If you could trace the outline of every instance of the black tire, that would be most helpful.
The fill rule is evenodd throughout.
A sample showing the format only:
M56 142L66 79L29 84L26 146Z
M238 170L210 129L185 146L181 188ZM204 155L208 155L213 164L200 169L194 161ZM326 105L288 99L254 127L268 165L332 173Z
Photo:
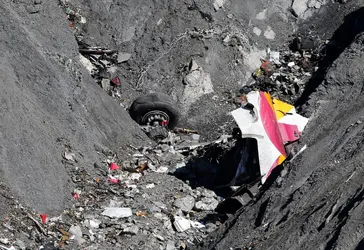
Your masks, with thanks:
M158 93L152 93L138 98L134 101L129 110L129 113L133 120L135 120L138 124L143 125L147 125L147 122L145 120L145 116L152 112L156 111L156 112L160 111L160 113L167 115L166 119L169 121L167 127L171 130L175 128L178 122L180 115L178 109L176 108L176 104L170 96L164 94Z
M155 127L154 127L149 131L148 136L151 139L157 142L159 142L164 139L168 137L169 134L167 129L165 127L161 126L157 126Z

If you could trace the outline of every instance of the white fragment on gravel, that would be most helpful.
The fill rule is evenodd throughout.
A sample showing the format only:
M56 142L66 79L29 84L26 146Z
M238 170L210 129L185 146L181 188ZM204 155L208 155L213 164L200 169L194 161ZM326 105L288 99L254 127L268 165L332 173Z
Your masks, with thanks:
M260 28L256 27L253 28L253 33L258 36L260 36L262 32L262 30Z
M177 169L181 168L186 167L186 163L184 162L180 162L176 164L175 168Z
M89 220L89 224L90 228L99 228L100 223L101 225L101 220L95 219L91 219L93 220Z
M262 11L257 14L256 17L257 20L265 20L267 17L267 10L266 9Z
M130 179L133 180L139 180L141 178L142 174L138 173L133 173L130 175Z
M280 64L280 52L276 51L270 51L269 56L270 61L276 64Z
M294 0L292 4L292 8L295 13L297 16L301 16L307 9L308 8L308 4L309 0Z
M85 57L80 54L79 56L79 60L81 63L81 64L89 71L90 75L95 68L93 64L92 64L90 60L89 60Z
M116 207L106 207L102 215L112 218L124 218L131 217L132 215L132 211L130 208Z
M168 167L167 167L162 166L158 168L155 172L160 173L166 173L168 171Z
M175 215L173 224L178 232L183 232L191 228L191 224L190 220L184 218L180 216L176 216Z
M222 8L226 0L215 0L213 4L215 11L217 11L221 8Z
M76 226L74 225L70 227L69 232L69 233L73 235L75 240L78 244L82 244L86 241L82 238L82 231L80 226Z
M153 183L149 184L147 184L146 187L147 189L151 189L155 187L155 184Z
M199 228L197 229L205 228L205 225L199 222L195 221L191 221L191 224L192 228Z
M288 67L292 67L296 64L294 62L290 62L286 65L288 65Z
M175 216L174 218L174 222L173 224L178 232L183 232L191 228L203 228L206 226L201 223L196 221L192 221L185 218L181 216Z
M75 157L76 157L75 153L67 152L68 151L65 152L63 157L67 160L71 161L75 161Z
M269 39L270 40L274 40L275 38L275 33L271 27L269 26L268 26L264 33L265 38Z

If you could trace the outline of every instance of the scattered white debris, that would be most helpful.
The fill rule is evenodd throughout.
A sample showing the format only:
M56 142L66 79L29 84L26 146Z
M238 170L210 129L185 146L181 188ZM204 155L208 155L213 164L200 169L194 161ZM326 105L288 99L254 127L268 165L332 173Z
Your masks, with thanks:
M182 161L182 162L177 163L175 167L177 169L182 168L186 166L186 163Z
M142 174L140 173L133 173L130 175L130 179L133 180L139 180L142 176Z
M299 17L303 17L304 15L304 14L308 8L308 1L310 0L294 0L292 4L292 9L297 16Z
M264 33L265 38L269 39L270 40L274 40L275 38L275 33L271 27L269 26L268 26Z
M2 245L0 245L0 249L7 250L18 250L13 246L7 247Z
M270 51L269 56L269 60L272 62L276 64L280 64L280 52L276 51Z
M176 216L175 215L173 224L178 232L183 232L191 228L191 221L180 216Z
M168 172L168 167L162 166L158 168L155 172L160 173L164 173Z
M215 0L213 4L215 11L217 11L221 8L222 8L226 0Z
M130 208L116 207L106 207L102 215L112 218L122 218L131 217L132 215L132 211Z
M262 30L260 28L256 27L253 28L253 33L258 36L260 36L262 32Z
M92 219L90 220L89 221L89 227L92 228L99 228L100 224L101 224L101 220L96 219Z
M354 171L345 182L346 183L347 182L354 176L355 172L356 171Z
M191 140L195 142L199 142L200 138L200 135L198 134L192 134L191 136Z
M82 231L80 226L76 226L74 225L70 227L69 232L71 234L75 237L74 238L78 244L82 244L86 241L82 238Z
M5 238L1 238L0 241L0 243L5 244L9 244L9 239Z
M286 65L289 67L291 67L295 66L295 62L290 62Z
M147 189L151 189L155 187L155 184L153 183L149 184L147 184L146 187Z
M289 162L291 162L298 156L307 149L307 145L306 144L298 151L300 152L296 152L298 153L294 155Z
M89 72L91 74L95 68L95 67L91 62L91 61L87 59L87 58L80 54L79 56L79 60L81 63Z
M67 151L65 152L63 157L67 160L71 161L75 161L75 157L76 157L75 153L72 153Z
M80 20L80 23L84 24L88 21L87 20L86 18L82 16Z
M267 17L267 9L264 9L264 10L260 12L256 15L256 19L259 20L265 20Z
M203 228L206 226L201 223L196 221L192 221L185 218L181 216L175 216L174 218L174 222L173 224L178 232L183 232L191 228Z
M198 229L202 228L205 228L205 225L199 222L195 221L191 221L191 224L192 228L200 228Z

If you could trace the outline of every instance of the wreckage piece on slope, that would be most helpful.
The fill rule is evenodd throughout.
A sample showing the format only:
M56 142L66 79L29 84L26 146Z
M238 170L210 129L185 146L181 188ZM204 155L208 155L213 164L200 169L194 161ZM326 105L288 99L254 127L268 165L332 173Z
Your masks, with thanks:
M295 141L299 139L303 130L308 122L308 119L296 113L294 106L278 100L271 98L270 94L258 91L254 91L247 94L247 101L255 107L253 109L249 109L242 107L231 112L231 113L240 129L242 138L253 138L257 140L260 171L262 178L262 182L263 184L272 172L274 168L283 163L287 156L285 148L285 144ZM242 165L238 168L237 173L241 172L240 169L247 167Z
M129 110L130 115L133 120L136 121L149 136L151 139L156 140L156 139L160 140L166 138L168 135L168 129L173 130L176 126L178 122L180 115L176 104L170 96L160 93L153 93L137 98L132 104Z

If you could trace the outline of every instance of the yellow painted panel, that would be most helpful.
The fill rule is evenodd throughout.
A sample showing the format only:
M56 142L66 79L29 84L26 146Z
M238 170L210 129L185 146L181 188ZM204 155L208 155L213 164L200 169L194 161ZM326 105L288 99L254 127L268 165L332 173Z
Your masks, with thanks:
M285 160L287 158L283 155L282 154L279 158L278 163L278 165L282 164Z
M273 105L277 119L278 120L279 120L287 113L291 111L291 110L295 107L289 104L284 102L277 99L274 99L273 101Z

